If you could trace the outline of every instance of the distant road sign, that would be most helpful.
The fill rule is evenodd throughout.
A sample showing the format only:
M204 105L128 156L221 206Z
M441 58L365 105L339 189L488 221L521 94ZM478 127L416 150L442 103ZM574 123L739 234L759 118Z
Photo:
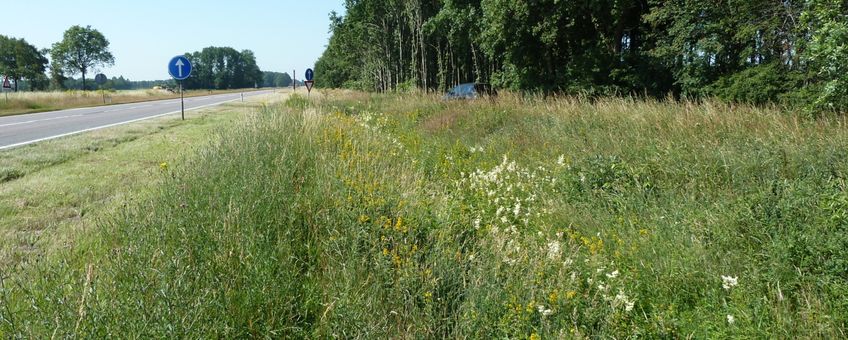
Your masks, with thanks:
M95 81L98 85L102 85L107 82L107 78L104 74L100 73L95 76Z
M192 65L190 61L184 56L180 55L172 58L168 65L169 74L176 80L182 80L186 79L190 76L192 69Z
M304 82L304 83L307 88L308 92L311 92L312 87L313 89L314 81L310 80L308 80Z
M5 78L4 76L3 87L5 89L11 89L11 85L9 80L7 75Z
M312 81L314 77L314 73L312 69L310 68L305 71L305 77L307 81Z

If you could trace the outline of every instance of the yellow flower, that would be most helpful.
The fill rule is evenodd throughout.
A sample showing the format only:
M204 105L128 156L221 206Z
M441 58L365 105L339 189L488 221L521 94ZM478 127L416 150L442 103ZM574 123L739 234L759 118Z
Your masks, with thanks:
M164 171L168 169L168 164L167 162L163 162L159 164L160 168L160 169Z
M549 302L552 304L556 304L558 300L558 292L555 290L549 294Z
M371 219L366 215L360 215L359 218L359 223L365 223L369 221Z
M571 299L575 297L576 296L576 292L574 291L570 291L566 292L566 298Z
M534 332L530 335L529 339L532 340L539 340L541 339L539 335L535 332Z

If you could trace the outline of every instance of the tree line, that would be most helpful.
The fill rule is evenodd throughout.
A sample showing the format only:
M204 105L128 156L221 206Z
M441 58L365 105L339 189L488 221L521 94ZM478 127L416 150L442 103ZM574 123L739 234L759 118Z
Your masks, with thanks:
M97 89L116 90L127 90L150 89L155 86L159 86L167 88L176 88L176 83L173 79L161 80L147 80L137 81L126 78L122 76L116 77L107 78L107 81L101 85L97 85ZM27 79L23 79L14 84L18 85L20 91L35 91L52 88L50 86L39 86L39 83L34 83ZM82 89L82 78L67 77L63 80L62 89ZM91 89L90 79L86 86Z
M12 38L0 35L0 74L5 75L13 85L16 92L18 89L18 85L22 79L26 79L30 81L35 88L44 88L47 84L47 78L45 74L47 61L43 51L40 51L24 39L20 39Z
M70 79L67 75L80 74L83 89L89 88L86 84L86 75L90 75L91 71L101 66L114 65L114 57L108 49L109 43L103 34L89 26L83 27L74 25L64 32L62 40L53 44L51 48L39 50L24 39L13 38L0 35L0 74L8 76L13 83L16 92L22 83L31 90L64 89ZM46 73L49 64L49 79Z
M391 91L413 88L442 91L458 83L471 82L489 83L499 88L550 93L579 93L593 95L634 95L689 97L717 97L732 101L755 103L779 103L801 105L819 110L847 110L848 106L848 8L848 2L840 0L745 0L713 1L691 0L668 1L658 0L528 1L496 0L345 0L345 16L330 14L331 41L315 66L321 86Z
M263 71L263 83L262 87L286 87L291 86L292 82L291 76L287 73L272 72L268 71Z
M186 89L217 89L248 88L257 87L264 84L264 75L257 65L254 53L249 50L238 51L229 47L208 47L193 53L186 53L185 56L191 61L193 68L192 75L183 82Z
M91 74L99 67L114 65L115 59L109 49L109 42L101 32L88 26L72 26L65 32L61 41L55 43L48 49L38 49L24 40L0 35L0 74L8 76L14 86L14 90L25 89L34 91L51 89L56 90L71 88L92 89ZM184 86L189 89L222 89L290 86L291 78L287 73L263 72L258 67L254 53L249 50L238 51L229 47L207 47L200 51L185 54L192 62L194 69L191 77L185 80ZM152 81L132 82L122 77L112 77L101 87L113 89L132 89L147 85L163 83L160 81ZM77 80L72 75L81 75Z

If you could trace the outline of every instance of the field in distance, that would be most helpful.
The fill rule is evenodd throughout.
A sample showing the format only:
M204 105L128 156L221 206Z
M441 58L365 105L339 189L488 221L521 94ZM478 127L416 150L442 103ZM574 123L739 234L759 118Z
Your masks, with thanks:
M664 102L624 99L539 98L503 94L494 100L442 101L437 96L326 91L309 99L294 94L283 104L267 104L229 125L185 159L156 168L158 179L148 195L121 202L74 245L4 273L0 331L8 336L151 337L232 338L240 337L481 338L844 338L848 319L848 196L845 179L848 174L848 138L844 117L813 119L775 110L712 103Z
M68 109L113 104L120 104L156 100L179 98L179 93L162 89L149 89L145 90L92 91L80 91L76 90L47 92L10 92L0 95L0 116ZM183 94L187 97L238 92L252 91L257 89L237 89L235 90L188 90Z

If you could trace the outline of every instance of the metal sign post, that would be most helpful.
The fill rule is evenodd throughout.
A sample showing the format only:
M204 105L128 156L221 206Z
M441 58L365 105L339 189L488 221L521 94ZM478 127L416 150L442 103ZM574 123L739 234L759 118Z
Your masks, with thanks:
M98 85L98 88L101 93L103 101L103 104L106 104L106 98L104 89L101 87L106 83L107 79L104 74L100 73L95 76L95 81Z
M193 68L191 62L184 56L176 56L172 58L168 65L169 73L174 79L178 81L179 85L180 96L181 102L181 114L182 120L185 120L184 107L183 80L187 79L190 75Z
M181 103L181 119L184 120L185 120L184 109L184 101L183 86L183 82L181 79L179 82L179 88Z
M11 90L11 85L9 81L8 76L5 76L4 79L2 86L2 91L4 92L5 96L5 102L8 103L8 91Z

